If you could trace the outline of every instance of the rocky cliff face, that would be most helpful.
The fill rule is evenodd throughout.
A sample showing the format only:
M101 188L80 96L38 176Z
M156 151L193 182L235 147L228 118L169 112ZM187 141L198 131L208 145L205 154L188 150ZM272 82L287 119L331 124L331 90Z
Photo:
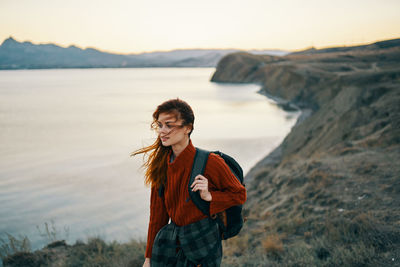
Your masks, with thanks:
M389 40L386 46L382 41L378 45L360 46L345 50L333 49L326 51L307 51L282 57L249 55L245 53L237 53L226 56L219 63L212 80L216 82L248 82L260 84L262 93L279 98L284 107L295 105L303 109L304 114L285 139L279 147L254 167L247 176L248 200L245 207L248 211L248 221L244 230L235 240L229 241L226 247L226 262L245 264L252 262L274 265L356 265L392 264L400 261L400 58L400 46L398 41Z

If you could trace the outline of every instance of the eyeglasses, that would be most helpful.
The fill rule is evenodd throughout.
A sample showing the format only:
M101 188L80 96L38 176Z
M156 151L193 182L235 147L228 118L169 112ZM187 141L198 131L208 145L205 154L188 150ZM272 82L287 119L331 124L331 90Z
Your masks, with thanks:
M175 129L176 128L181 128L185 126L183 125L176 125L167 123L163 125L162 123L158 122L156 122L153 127L159 134L165 127L166 132L169 133Z

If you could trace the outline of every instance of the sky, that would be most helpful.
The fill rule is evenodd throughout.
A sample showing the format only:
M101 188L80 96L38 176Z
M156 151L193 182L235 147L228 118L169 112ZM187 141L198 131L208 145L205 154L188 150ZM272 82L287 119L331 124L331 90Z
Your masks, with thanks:
M118 53L137 53L178 49L203 48L275 49L294 51L312 47L319 48L337 46L349 46L396 38L400 38L400 0L265 0L112 0L0 0L0 42L11 36L18 41L30 41L34 43L54 43L64 47L75 45L82 48L93 47L104 51Z

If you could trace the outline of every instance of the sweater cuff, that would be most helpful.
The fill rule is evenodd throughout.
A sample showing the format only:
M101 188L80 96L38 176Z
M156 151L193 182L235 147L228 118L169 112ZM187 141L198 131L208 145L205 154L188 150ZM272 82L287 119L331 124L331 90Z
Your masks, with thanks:
M212 199L210 203L210 215L216 214L223 211L228 207L226 206L230 206L230 202L233 202L231 201L227 201L226 194L226 193L219 191L211 191Z

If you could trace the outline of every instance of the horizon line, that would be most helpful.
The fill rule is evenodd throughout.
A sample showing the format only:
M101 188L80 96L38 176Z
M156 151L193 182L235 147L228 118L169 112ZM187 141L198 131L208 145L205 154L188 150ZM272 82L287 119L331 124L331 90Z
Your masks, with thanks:
M391 40L400 39L400 37L397 38L383 39L376 40L369 42L356 43L351 45L344 45L328 46L322 47L310 46L303 48L290 50L286 50L278 48L267 48L269 49L261 48L252 48L248 49L242 48L214 48L216 47L210 48L175 48L167 50L159 50L136 52L130 52L126 53L118 52L114 52L109 50L105 50L91 46L84 47L74 44L64 45L54 42L40 42L40 43L29 40L19 41L11 35L9 37L4 39L2 43L8 39L12 39L20 43L28 42L35 45L55 45L64 48L75 47L79 48L83 50L90 49L94 49L104 53L107 53L121 55L134 55L154 53L166 53L175 51L192 50L228 50L251 51L278 51L287 52L291 53L311 49L318 49L316 50L343 47L353 47L363 45L368 45L373 44L378 42Z

